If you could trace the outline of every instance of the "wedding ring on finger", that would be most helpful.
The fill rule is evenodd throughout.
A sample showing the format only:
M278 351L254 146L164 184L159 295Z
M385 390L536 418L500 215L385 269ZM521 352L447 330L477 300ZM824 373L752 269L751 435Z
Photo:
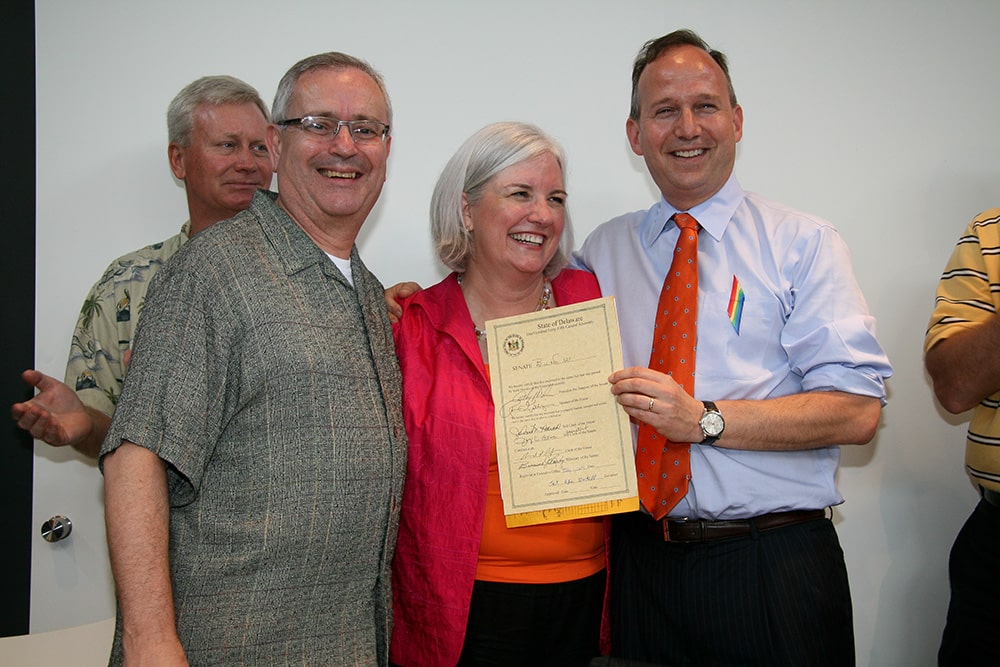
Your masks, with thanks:
M652 412L655 399L651 397L650 396L649 401L647 408L647 412L648 411Z

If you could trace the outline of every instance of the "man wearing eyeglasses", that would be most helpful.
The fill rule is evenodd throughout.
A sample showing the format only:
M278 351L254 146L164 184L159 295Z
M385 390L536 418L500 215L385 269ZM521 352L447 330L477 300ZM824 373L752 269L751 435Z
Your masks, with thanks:
M382 190L390 144L391 109L382 79L367 63L338 52L309 57L292 67L279 84L266 140L279 178L280 194L258 191L247 210L205 232L184 247L158 275L144 310L128 375L102 452L109 547L120 609L111 664L153 657L166 664L233 664L386 665L391 621L390 565L394 548L406 455L399 373L381 284L363 265L353 242Z
M253 87L231 76L203 76L184 87L171 102L167 110L168 156L173 174L184 183L190 216L178 235L115 259L86 297L73 336L64 383L33 369L24 372L23 378L40 391L32 400L12 406L12 414L20 427L53 446L72 446L87 456L96 457L111 420L120 391L140 311L152 277L191 236L247 208L256 189L270 187L273 169L265 140L268 117L267 106Z

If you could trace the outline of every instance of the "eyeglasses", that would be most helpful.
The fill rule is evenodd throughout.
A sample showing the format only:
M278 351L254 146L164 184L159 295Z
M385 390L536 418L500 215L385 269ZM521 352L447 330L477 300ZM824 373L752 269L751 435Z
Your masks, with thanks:
M350 134L355 143L365 143L383 139L389 134L390 126L379 121L366 119L356 120L339 120L334 118L322 116L306 116L299 118L293 118L275 122L278 126L287 127L297 125L310 134L318 137L329 138L336 137L342 126L347 126Z

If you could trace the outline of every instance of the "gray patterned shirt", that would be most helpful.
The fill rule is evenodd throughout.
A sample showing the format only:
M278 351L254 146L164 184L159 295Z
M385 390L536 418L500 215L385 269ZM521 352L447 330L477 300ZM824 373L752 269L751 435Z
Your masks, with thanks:
M273 201L274 194L259 191L248 210L197 235L156 276L147 299L123 391L101 456L127 440L152 450L167 463L171 507L170 556L179 635L192 665L386 665L391 620L390 565L395 542L407 444L400 414L400 379L381 285L352 250L353 288L329 259ZM112 665L121 659L120 621L112 654Z

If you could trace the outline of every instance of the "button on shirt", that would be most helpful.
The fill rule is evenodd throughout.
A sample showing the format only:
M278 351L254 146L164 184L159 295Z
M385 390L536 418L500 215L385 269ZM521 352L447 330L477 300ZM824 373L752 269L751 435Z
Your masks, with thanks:
M688 211L703 225L699 240L699 310L695 397L702 400L763 399L813 391L836 390L885 400L885 379L892 375L891 365L875 336L875 324L854 276L848 248L835 228L828 222L743 191L733 175L712 199ZM689 494L670 512L670 518L736 519L789 510L823 508L844 501L833 480L839 463L839 446L797 451L745 451L692 444ZM626 214L597 227L574 257L574 266L595 272L604 295L615 295L622 330L624 366L647 366L657 300L679 232L671 217L677 210L663 199L649 210ZM744 296L741 316L731 317L730 303L735 279Z

